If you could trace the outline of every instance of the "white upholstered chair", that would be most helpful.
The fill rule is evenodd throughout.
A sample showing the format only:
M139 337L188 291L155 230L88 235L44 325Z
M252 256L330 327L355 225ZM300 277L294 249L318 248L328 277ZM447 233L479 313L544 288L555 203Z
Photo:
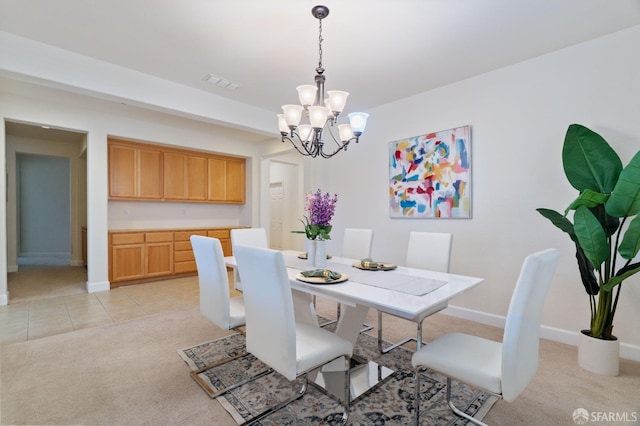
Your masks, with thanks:
M418 232L412 231L409 235L409 239L406 257L405 266L409 267L448 273L449 271L452 242L452 234L448 233ZM393 349L410 341L416 341L417 351L422 345L422 322L428 316L438 312L447 307L449 303L445 302L431 309L415 320L417 324L417 337L408 337L383 349L382 345L383 339L382 335L383 329L382 316L382 312L378 311L378 348L381 353L386 353Z
M371 229L345 228L344 232L342 252L342 257L357 259L371 258L371 254L373 235L373 230Z
M371 254L373 235L373 229L353 228L345 228L343 238L342 257L360 260L366 258L370 258ZM324 326L335 323L339 319L341 312L341 304L337 302L336 320L330 320L320 325ZM373 326L364 322L361 332L371 330Z
M235 254L235 245L241 245L265 248L269 248L267 234L265 228L239 228L237 229L231 229L230 234L232 250ZM242 286L237 269L234 269L234 285L237 290L242 290Z
M301 389L290 399L252 418L248 422L254 422L279 409L302 396L307 389L307 373L337 359L344 357L345 385L343 420L346 424L350 407L350 377L349 368L353 347L350 342L335 334L317 326L295 321L293 303L289 279L282 252L263 248L243 246L235 246L234 254L243 284L246 310L246 350L288 379L293 380L303 374L305 379Z
M230 234L232 245L232 250L237 245L241 245L257 247L268 248L268 243L267 234L265 228L240 228L236 229L231 229Z
M525 389L537 370L538 362L540 320L545 299L556 269L560 252L556 249L549 249L526 256L513 292L508 310L502 343L475 336L459 333L451 333L439 337L415 353L412 358L412 364L415 369L415 422L419 425L419 397L421 371L427 368L439 372L447 377L447 388L446 393L447 403L456 414L478 425L484 424L458 409L451 401L451 378L485 390L502 397L506 401L511 402Z
M228 277L221 244L219 239L201 236L192 235L190 239L196 261L199 285L200 313L223 330L235 330L245 325L245 310L243 297L230 298ZM207 385L199 379L198 374L206 370L246 355L246 351L233 356L229 357L191 372L192 377L200 384L211 397L216 397L244 383L237 383L216 393Z

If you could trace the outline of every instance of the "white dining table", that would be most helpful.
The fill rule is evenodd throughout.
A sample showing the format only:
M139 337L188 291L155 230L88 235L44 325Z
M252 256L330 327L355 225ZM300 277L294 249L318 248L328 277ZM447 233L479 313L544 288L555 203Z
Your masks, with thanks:
M302 297L296 293L300 292L306 295L323 297L344 304L345 308L336 328L336 333L355 344L363 322L369 308L413 321L421 320L435 307L448 301L483 282L482 278L445 273L401 266L389 271L380 270L370 271L359 269L353 266L360 259L351 259L339 257L333 257L327 261L326 269L347 274L348 280L340 283L330 284L313 284L300 281L296 277L301 271L316 269L305 260L299 258L300 252L287 250L283 254L289 277L294 296L294 303L304 302L304 309L296 308L297 321L317 323L314 310L309 310L310 298ZM234 256L225 257L226 265L233 268L237 266Z
M316 269L300 257L300 251L282 251L292 291L296 321L319 325L312 297L316 296L333 300L344 305L334 332L355 345L369 308L410 320L420 322L431 313L434 307L447 303L452 299L483 282L480 278L399 266L392 270L364 270L354 267L354 263L360 263L359 259L336 257L327 260L325 268L349 276L346 281L338 283L316 284L300 281L297 277L301 272ZM237 265L234 256L229 256L224 258L227 266L235 269ZM371 378L364 378L368 382L376 381ZM370 371L376 371L375 366L371 366ZM385 375L391 374L390 369ZM383 379L378 373L378 379Z

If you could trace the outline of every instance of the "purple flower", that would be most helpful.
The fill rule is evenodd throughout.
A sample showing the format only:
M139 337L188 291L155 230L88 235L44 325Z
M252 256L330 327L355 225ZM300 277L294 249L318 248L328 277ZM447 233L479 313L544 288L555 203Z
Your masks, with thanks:
M333 198L329 193L323 194L319 188L316 192L305 194L305 211L307 214L306 218L305 231L308 238L315 239L330 239L329 234L331 230L331 221L335 212L335 209L338 198L337 194L333 194Z

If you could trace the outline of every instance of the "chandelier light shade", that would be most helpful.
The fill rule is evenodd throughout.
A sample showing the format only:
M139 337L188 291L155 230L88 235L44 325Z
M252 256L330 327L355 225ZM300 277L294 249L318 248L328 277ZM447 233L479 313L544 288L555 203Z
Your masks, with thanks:
M283 143L290 142L299 153L306 156L329 158L348 147L349 143L353 141L357 144L366 126L368 114L361 112L348 114L349 124L337 124L338 117L344 110L349 92L334 90L327 91L327 97L325 97L324 85L325 81L324 70L322 63L322 20L328 16L330 10L325 6L319 5L312 8L312 14L319 22L319 59L315 77L315 85L299 85L297 89L300 105L287 104L282 106L283 113L278 115L278 125L282 138ZM325 137L331 143L325 144Z

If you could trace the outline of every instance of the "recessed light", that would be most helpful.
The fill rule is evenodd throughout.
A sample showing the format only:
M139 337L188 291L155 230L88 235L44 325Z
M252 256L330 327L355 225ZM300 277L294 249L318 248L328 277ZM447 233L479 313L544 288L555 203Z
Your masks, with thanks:
M45 129L49 129L52 127L45 125L41 125L41 128Z

